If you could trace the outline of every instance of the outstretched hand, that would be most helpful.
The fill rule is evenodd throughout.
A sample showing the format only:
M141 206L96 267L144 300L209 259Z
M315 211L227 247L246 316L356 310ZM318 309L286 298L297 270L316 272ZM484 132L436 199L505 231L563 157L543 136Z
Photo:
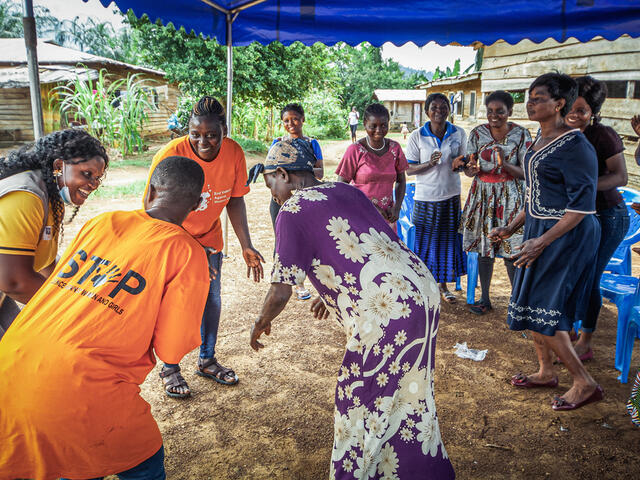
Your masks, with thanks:
M247 247L242 250L242 254L246 264L247 264L247 278L250 278L252 273L253 273L254 282L258 282L264 277L264 273L262 263L265 263L264 259L260 253L252 247Z
M271 321L265 321L257 320L254 324L251 330L250 337L250 345L252 349L259 352L259 349L264 348L264 345L258 341L258 340L263 332L266 335L270 335L271 325Z
M324 319L328 318L330 312L326 307L326 306L319 295L312 301L310 309L316 319Z

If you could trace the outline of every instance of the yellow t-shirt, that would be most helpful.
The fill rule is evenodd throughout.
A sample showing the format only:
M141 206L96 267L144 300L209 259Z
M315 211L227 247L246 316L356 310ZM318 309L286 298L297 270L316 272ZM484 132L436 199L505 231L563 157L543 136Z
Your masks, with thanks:
M17 255L28 255L34 257L34 271L39 271L48 266L55 261L58 247L58 230L54 231L53 211L50 205L47 224L43 231L43 221L44 211L42 203L39 197L32 193L23 191L15 191L0 197L0 254Z
M51 276L20 313L0 343L0 478L28 478L43 480L58 478L96 478L130 469L153 455L162 445L161 435L147 402L142 399L139 386L155 365L154 351L165 362L178 363L183 356L201 343L200 325L209 286L208 266L204 249L180 226L151 218L143 210L127 212L107 212L87 222L62 257Z
M218 155L214 160L208 162L201 159L194 153L190 145L188 135L173 140L159 150L154 157L149 172L149 179L158 163L167 157L175 155L186 157L195 161L203 168L205 179L202 194L203 199L198 209L191 212L183 223L183 227L204 247L211 247L221 252L223 246L222 229L220 219L222 211L232 197L241 197L247 194L250 189L245 185L248 177L244 152L238 143L229 138L224 138ZM143 199L147 196L148 180Z

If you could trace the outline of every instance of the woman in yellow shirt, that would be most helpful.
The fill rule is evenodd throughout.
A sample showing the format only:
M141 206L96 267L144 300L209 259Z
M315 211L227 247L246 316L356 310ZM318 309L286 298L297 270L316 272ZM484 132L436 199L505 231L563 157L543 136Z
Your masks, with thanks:
M52 133L0 159L0 339L19 311L16 302L26 303L42 285L54 267L60 233L66 205L74 206L76 211L99 185L108 163L108 155L99 141L83 130L70 129Z

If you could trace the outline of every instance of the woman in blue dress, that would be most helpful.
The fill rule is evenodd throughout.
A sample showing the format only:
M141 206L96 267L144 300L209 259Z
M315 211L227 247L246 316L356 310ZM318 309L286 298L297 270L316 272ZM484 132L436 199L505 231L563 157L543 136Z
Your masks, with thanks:
M539 134L525 156L524 166L527 189L525 210L506 227L494 229L489 235L496 241L506 239L524 224L524 240L515 263L517 270L508 311L508 324L512 330L530 330L533 334L539 365L539 371L531 375L517 374L511 378L512 385L522 388L547 387L556 388L559 379L554 371L552 351L560 358L573 378L573 385L563 396L555 397L552 406L553 410L572 410L603 398L603 390L586 371L571 344L569 333L575 320L584 317L594 270L596 253L599 245L600 229L594 214L598 170L595 150L579 130L568 127L563 120L577 97L577 83L566 74L548 73L537 78L530 87L526 108L530 119L540 123Z

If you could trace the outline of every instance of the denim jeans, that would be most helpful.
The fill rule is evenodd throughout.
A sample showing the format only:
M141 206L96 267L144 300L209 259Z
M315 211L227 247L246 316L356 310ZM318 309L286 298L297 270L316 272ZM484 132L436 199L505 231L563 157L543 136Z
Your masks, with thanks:
M165 480L166 476L164 466L164 450L162 446L154 455L133 468L117 474L120 480ZM99 477L89 480L102 480L103 477ZM62 478L59 480L67 480L69 479Z
M201 333L202 343L200 349L200 358L210 358L214 357L221 310L221 281L222 251L208 256L209 265L217 270L216 278L210 281L210 286L201 324ZM165 364L165 367L169 368L179 366L176 364Z
M620 243L624 238L629 228L630 220L628 212L624 202L615 206L597 213L596 217L599 221L601 226L601 235L599 248L597 253L596 266L596 270L590 296L586 317L583 322L582 327L583 331L587 332L591 332L595 331L597 321L602 304L602 299L600 291L600 282L603 271Z

